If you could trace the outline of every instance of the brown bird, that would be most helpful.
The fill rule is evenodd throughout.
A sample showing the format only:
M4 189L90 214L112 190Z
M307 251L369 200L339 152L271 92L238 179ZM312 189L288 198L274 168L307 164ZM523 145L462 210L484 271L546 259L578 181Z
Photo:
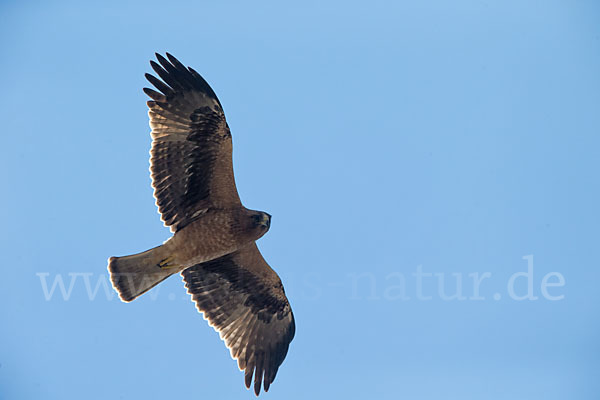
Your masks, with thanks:
M245 370L245 385L250 388L254 375L254 392L259 395L262 383L267 391L284 359L295 333L295 320L280 279L265 261L255 243L270 227L271 216L265 212L250 210L242 205L235 185L232 161L232 138L220 101L206 81L192 68L187 68L167 52L167 59L156 53L159 64L151 60L150 65L162 81L149 73L144 76L158 91L144 87L144 91L152 100L148 101L152 141L150 168L156 203L165 225L171 228L173 236L162 245L138 254L121 257L110 257L108 266L113 286L125 303L133 300L173 274L181 272L186 287L198 309L220 335L241 370Z

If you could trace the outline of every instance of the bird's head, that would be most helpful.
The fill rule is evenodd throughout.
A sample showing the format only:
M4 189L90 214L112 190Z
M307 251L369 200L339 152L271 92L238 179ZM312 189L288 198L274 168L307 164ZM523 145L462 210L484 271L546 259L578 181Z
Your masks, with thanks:
M265 212L257 211L251 214L252 226L253 231L258 235L257 238L261 237L269 230L270 226L271 219L271 215Z

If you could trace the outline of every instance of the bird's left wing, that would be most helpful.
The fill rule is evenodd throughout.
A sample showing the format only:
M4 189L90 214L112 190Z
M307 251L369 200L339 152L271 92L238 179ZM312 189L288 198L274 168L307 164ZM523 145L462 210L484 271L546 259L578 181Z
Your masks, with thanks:
M287 353L289 345L295 335L295 320L280 279L263 258L254 242L237 251L211 261L192 266L181 273L187 289L198 309L217 332L230 350L231 356L238 361L239 370L245 370L245 384L249 389L254 373L254 391L258 396L263 380L265 392L267 391Z

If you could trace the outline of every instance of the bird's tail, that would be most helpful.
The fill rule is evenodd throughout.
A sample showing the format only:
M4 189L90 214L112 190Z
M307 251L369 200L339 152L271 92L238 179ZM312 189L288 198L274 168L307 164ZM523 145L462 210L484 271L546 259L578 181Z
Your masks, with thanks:
M112 284L122 300L126 302L130 302L176 272L181 269L171 263L171 259L165 252L163 245L138 254L120 257L109 257L108 269L110 273Z

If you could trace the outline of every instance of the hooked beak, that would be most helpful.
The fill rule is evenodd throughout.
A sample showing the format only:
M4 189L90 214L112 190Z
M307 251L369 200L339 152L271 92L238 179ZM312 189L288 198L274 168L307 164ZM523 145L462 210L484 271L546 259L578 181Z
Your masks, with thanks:
M260 223L260 225L266 228L270 227L271 215L267 213L265 213L264 212L263 217L259 223Z

